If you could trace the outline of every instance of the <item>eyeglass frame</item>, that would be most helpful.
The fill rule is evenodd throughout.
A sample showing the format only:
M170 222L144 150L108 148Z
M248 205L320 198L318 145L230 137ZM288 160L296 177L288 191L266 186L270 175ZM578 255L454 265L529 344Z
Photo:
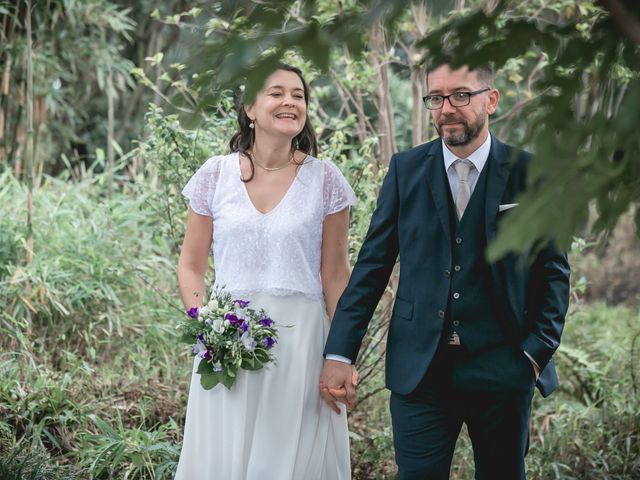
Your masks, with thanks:
M448 100L451 106L455 108L467 106L470 104L472 96L492 90L492 87L485 87L485 88L478 90L470 92L460 91L447 95L427 95L422 98L424 106L430 110L439 110L443 108L445 100ZM460 94L464 94L468 95L468 99L467 103L460 105L453 105L451 102L450 97ZM427 104L427 99L435 97L442 97L442 106L435 108L430 108Z

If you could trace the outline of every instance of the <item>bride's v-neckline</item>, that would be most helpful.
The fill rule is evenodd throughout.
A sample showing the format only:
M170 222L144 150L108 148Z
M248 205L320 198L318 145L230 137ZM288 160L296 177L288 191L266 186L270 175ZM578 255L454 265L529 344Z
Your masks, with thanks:
M299 165L299 169L294 176L291 182L285 192L276 204L272 208L265 212L259 209L254 202L250 195L246 184L242 180L242 172L240 164L240 153L237 153L236 164L241 185L247 200L253 210L258 214L262 216L266 216L277 210L282 205L289 194L293 189L299 176L303 166L305 165L306 161L304 161ZM308 159L307 155L304 160Z

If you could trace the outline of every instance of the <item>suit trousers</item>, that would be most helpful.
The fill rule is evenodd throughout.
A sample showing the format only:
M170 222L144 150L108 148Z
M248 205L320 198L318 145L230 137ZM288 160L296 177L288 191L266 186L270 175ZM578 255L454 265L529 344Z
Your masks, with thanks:
M463 423L466 424L473 448L476 480L525 480L524 458L529 445L529 422L535 375L527 357L514 345L500 345L472 355L461 346L450 346L442 344L438 349L424 377L416 389L408 395L391 393L391 411L396 459L399 470L399 480L447 480L457 439Z

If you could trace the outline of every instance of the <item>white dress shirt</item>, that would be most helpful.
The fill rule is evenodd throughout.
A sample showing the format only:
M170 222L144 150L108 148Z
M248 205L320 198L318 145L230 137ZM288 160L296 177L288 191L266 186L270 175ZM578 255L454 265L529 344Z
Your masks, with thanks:
M486 140L470 155L466 158L475 168L470 168L468 180L471 193L473 192L479 176L488 159L491 145L491 135L488 134ZM453 165L456 160L465 160L452 153L442 140L444 164L453 198L457 198L458 180L458 175Z

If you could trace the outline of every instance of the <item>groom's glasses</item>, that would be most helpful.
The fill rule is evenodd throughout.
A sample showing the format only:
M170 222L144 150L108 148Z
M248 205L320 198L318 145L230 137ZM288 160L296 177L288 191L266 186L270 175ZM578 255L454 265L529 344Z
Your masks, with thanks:
M445 99L448 99L451 106L456 107L461 107L469 105L472 96L491 90L491 88L487 87L480 90L469 92L456 92L452 94L444 96L442 95L428 95L423 97L423 102L427 109L433 110L437 110L443 107Z

